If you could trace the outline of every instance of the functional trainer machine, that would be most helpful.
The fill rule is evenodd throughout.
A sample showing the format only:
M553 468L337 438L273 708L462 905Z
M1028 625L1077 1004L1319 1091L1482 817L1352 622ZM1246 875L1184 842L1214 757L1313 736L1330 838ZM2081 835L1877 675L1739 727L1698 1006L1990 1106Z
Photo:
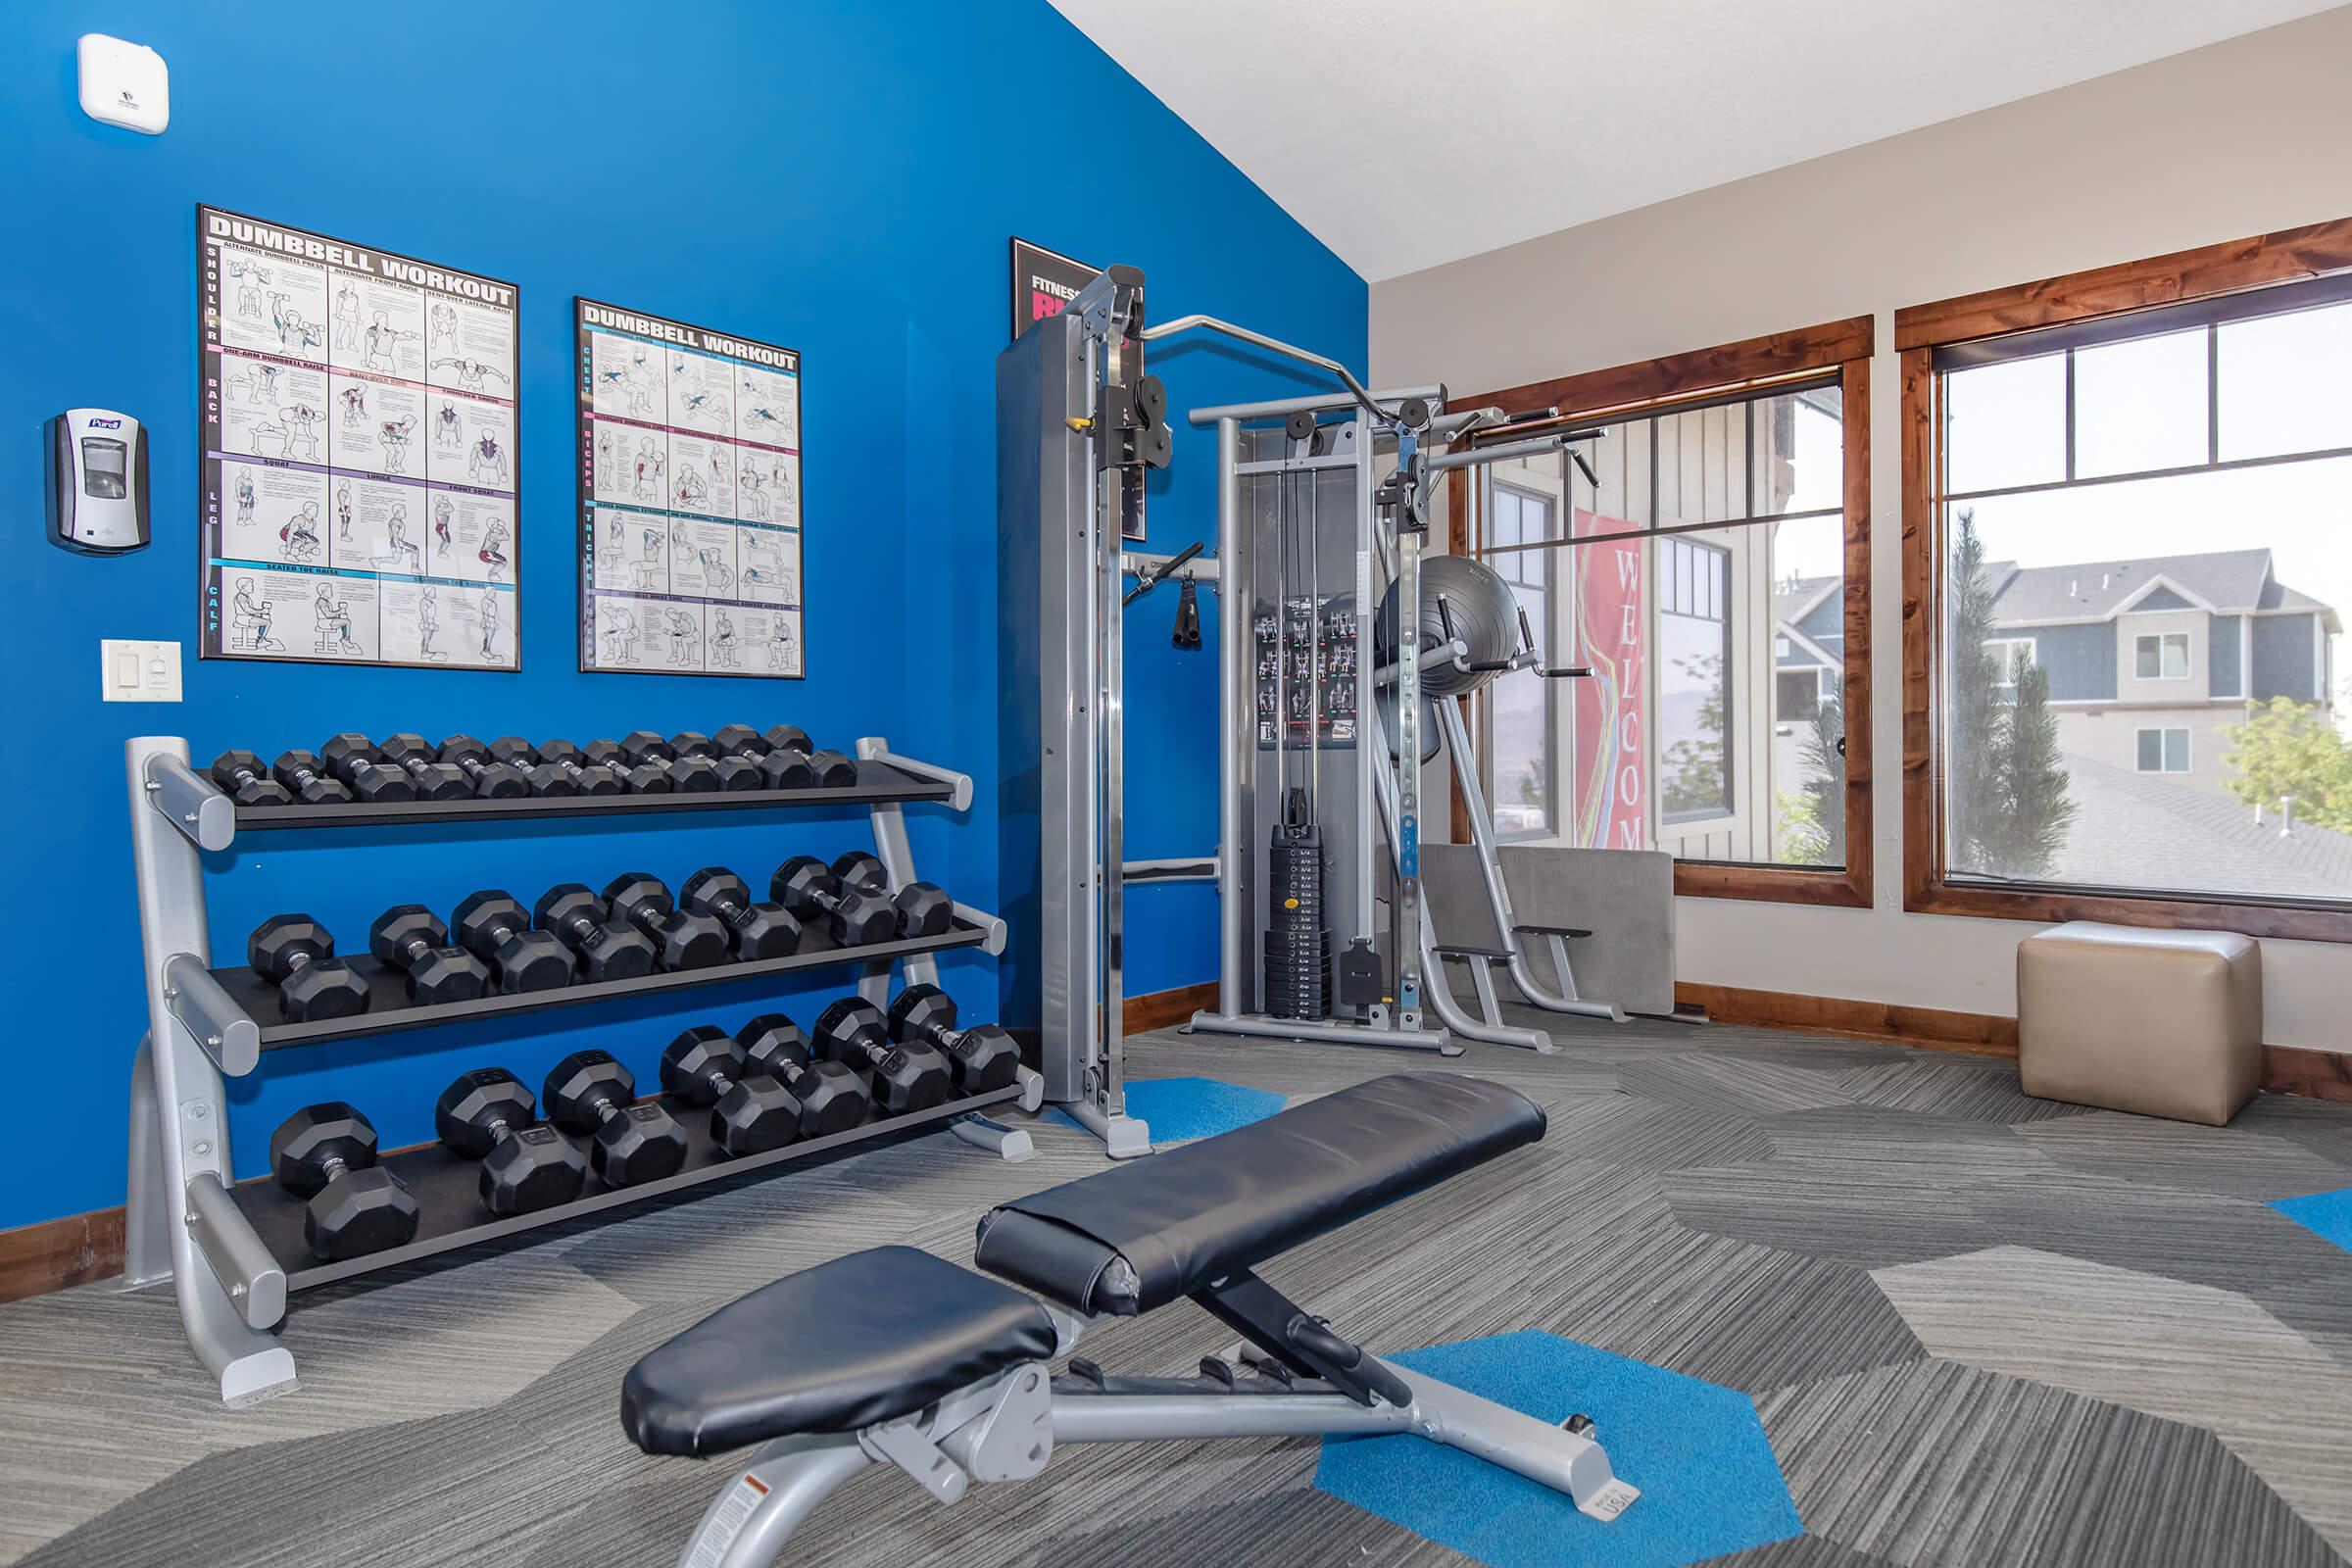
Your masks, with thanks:
M1583 1513L1606 1524L1636 1501L1583 1414L1552 1425L1375 1355L1284 1297L1253 1269L1297 1245L1544 1136L1544 1112L1513 1089L1456 1074L1396 1074L1352 1086L1235 1130L998 1206L981 1220L974 1262L1023 1291L908 1247L860 1250L787 1277L736 1300L642 1358L624 1381L621 1421L647 1453L710 1456L758 1446L738 1462L679 1556L680 1568L767 1568L824 1496L872 1464L896 1465L943 1504L959 1501L972 1484L1034 1478L1061 1444L1406 1433L1473 1454L1566 1494ZM1058 1377L1050 1368L1094 1321L1140 1314L1188 1297L1242 1339L1188 1378L1119 1378L1079 1357Z
M1496 410L1448 411L1442 385L1371 392L1338 362L1206 316L1149 322L1142 273L1114 266L1056 316L1029 328L999 360L999 509L1005 684L1027 695L1008 723L1002 864L1040 867L1035 895L1011 901L1016 936L1035 928L1048 1088L1119 1157L1149 1152L1149 1130L1126 1113L1122 1085L1126 884L1213 881L1220 889L1219 1005L1194 1015L1191 1029L1460 1053L1459 1037L1548 1053L1548 1036L1503 1023L1487 962L1503 962L1527 1000L1548 1009L1623 1019L1619 1009L1577 997L1564 930L1530 929L1515 920L1457 704L1506 670L1569 679L1585 671L1545 666L1508 586L1476 560L1422 556L1434 486L1456 469L1575 448L1599 432L1568 430L1470 447L1468 435L1508 423ZM1123 608L1169 579L1218 590L1220 841L1215 854L1191 859L1125 860ZM1193 329L1214 332L1331 374L1332 393L1192 411L1191 422L1217 429L1219 524L1215 553L1143 554L1146 471L1169 461L1165 393L1143 367L1148 343ZM1442 941L1423 902L1421 768L1395 763L1445 751L1472 808L1474 854L1494 928L1469 941ZM1469 960L1480 1005L1475 1016L1452 996L1446 958ZM1546 942L1559 987L1540 983L1528 964L1530 941ZM1198 614L1179 611L1178 645L1198 645ZM1397 635L1402 603L1417 635Z

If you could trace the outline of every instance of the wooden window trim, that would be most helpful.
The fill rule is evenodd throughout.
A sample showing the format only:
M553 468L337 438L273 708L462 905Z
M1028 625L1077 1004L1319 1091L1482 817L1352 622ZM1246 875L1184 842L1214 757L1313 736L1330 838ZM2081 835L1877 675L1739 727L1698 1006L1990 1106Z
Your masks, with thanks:
M1674 880L1675 895L1867 909L1874 900L1870 612L1870 359L1876 343L1876 318L1866 315L1771 335L1472 396L1447 396L1448 408L1498 407L1508 415L1556 405L1563 424L1655 412L1683 402L1768 387L1773 383L1838 371L1843 400L1842 476L1846 753L1845 808L1847 862L1841 869L1677 861ZM1466 555L1471 549L1467 484L1447 485L1449 550ZM1451 810L1454 842L1471 840L1466 802L1455 787Z
M2352 943L2352 910L2286 902L2168 897L2095 888L2042 887L2021 889L1946 880L1942 792L1940 647L1935 631L1943 621L1941 500L1936 487L1939 388L1932 365L1934 350L1947 345L2352 270L2352 218L1897 310L1894 337L1900 354L1902 809L1904 908L1913 912L2034 921L2090 920L2145 927L2225 929L2258 937Z

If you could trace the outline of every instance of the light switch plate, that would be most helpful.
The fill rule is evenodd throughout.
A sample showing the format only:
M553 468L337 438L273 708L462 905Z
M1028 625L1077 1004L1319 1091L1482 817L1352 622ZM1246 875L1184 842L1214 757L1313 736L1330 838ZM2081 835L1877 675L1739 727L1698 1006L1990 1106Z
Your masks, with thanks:
M102 695L105 702L182 702L181 646L177 641L134 641L102 639Z

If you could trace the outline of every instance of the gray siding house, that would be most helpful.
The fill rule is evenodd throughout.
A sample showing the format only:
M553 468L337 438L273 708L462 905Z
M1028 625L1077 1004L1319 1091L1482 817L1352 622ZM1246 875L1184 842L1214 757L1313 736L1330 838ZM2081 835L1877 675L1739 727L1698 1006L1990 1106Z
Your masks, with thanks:
M2219 794L2225 792L2228 727L2244 721L2246 705L2282 697L2331 708L2336 682L2331 638L2344 629L2335 609L2277 580L2268 549L2023 567L2013 563L1988 563L1995 629L1985 646L2011 674L2028 661L2047 670L2063 748L2068 756ZM1776 696L1781 726L1810 717L1821 694L1832 692L1843 661L1838 578L1785 581L1776 594Z

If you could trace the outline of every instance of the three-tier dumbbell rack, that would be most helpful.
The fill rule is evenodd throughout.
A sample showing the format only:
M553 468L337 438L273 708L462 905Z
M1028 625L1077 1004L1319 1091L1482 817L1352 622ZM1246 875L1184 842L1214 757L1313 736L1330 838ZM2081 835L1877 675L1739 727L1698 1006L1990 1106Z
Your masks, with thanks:
M396 974L367 956L349 961L370 983L371 1008L353 1017L289 1022L273 990L247 968L212 966L200 852L226 849L242 831L620 815L649 811L867 807L876 850L894 891L915 879L902 804L930 801L968 810L970 777L892 753L879 737L859 740L856 785L803 790L240 807L190 763L187 742L177 737L139 737L125 745L149 1029L133 1061L124 1289L172 1281L188 1342L231 1407L256 1402L295 1387L295 1360L276 1333L290 1294L698 1185L946 1122L960 1138L1013 1160L1029 1154L1029 1137L981 1113L1004 1102L1038 1109L1045 1080L1024 1065L1015 1085L746 1158L725 1158L712 1147L704 1116L680 1116L691 1151L675 1176L611 1190L592 1178L580 1199L535 1213L499 1219L483 1212L473 1195L474 1165L434 1144L384 1154L380 1161L416 1191L424 1215L408 1245L331 1263L313 1258L302 1237L301 1200L267 1179L233 1181L223 1080L255 1072L266 1051L835 966L858 965L859 994L886 1004L895 967L908 983L937 982L936 953L967 947L998 956L1006 934L1000 918L957 902L949 933L843 949L812 931L808 950L787 956L431 1006L412 1005Z

